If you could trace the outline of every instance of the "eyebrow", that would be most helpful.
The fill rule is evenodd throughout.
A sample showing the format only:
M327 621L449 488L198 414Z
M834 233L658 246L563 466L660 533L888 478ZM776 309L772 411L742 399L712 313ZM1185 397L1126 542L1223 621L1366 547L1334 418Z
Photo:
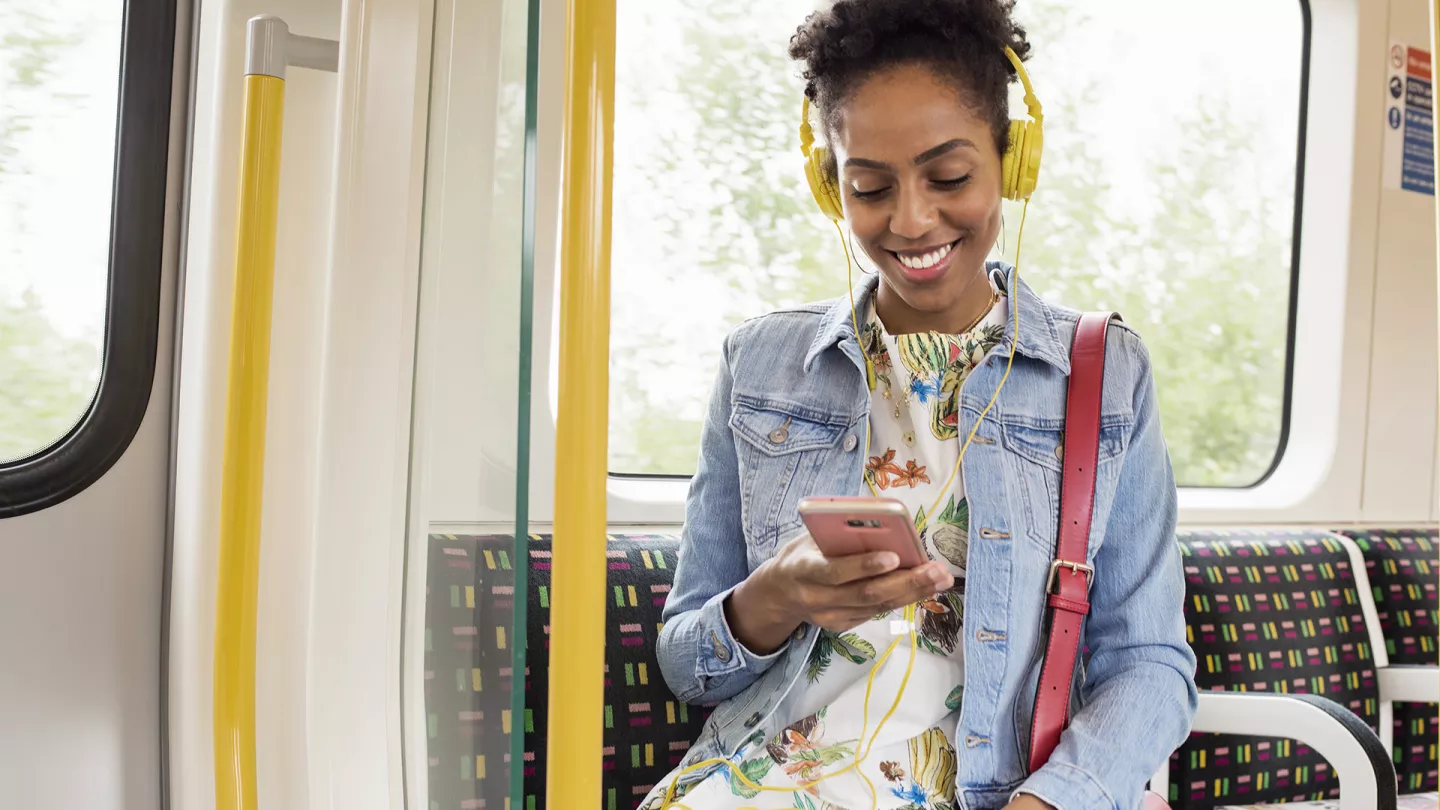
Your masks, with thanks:
M913 158L913 164L919 166L936 159L958 148L968 148L978 151L974 143L967 139L957 138L926 150ZM888 164L864 158L853 157L846 160L845 165L854 167L888 171L893 168Z

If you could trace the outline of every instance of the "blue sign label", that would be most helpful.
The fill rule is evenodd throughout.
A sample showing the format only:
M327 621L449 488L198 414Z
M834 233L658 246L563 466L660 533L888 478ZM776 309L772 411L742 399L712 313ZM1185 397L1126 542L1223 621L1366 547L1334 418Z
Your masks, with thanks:
M1436 193L1435 105L1431 55L1428 51L1392 42L1389 54L1390 71L1387 81L1387 89L1392 99L1386 107L1386 125L1384 131L1384 161L1383 184L1385 188L1413 192L1434 197Z
M1433 111L1432 87L1431 82L1411 77L1406 80L1406 108L1421 110L1428 112Z
M1405 114L1404 144L1401 179L1401 189L1430 194L1435 194L1433 119L1431 112L1408 109Z

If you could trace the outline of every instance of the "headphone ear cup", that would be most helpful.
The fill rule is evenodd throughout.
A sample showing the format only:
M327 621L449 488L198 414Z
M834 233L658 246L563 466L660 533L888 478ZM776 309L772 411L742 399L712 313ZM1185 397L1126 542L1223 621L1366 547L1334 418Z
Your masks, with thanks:
M1026 122L1025 151L1022 155L1023 159L1018 167L1018 190L1022 199L1028 199L1037 187L1040 169L1043 143L1043 125L1036 121Z
M1027 200L1037 187L1043 139L1042 126L1034 121L1012 120L1010 124L1008 148L1002 162L1002 197L1013 200Z
M1026 130L1028 122L1023 120L1010 120L1007 149L1002 159L1002 198L1012 200L1020 200L1018 179L1020 166L1025 149Z
M828 151L820 146L811 149L805 164L805 173L814 198L822 213L833 221L841 221L844 217L838 186L830 177L828 167Z

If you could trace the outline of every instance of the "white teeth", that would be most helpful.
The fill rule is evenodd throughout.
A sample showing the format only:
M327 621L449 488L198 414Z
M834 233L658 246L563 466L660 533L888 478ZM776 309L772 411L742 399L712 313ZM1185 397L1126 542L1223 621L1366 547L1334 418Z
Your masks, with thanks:
M896 254L901 263L910 269L929 269L946 257L952 248L949 244L919 257Z

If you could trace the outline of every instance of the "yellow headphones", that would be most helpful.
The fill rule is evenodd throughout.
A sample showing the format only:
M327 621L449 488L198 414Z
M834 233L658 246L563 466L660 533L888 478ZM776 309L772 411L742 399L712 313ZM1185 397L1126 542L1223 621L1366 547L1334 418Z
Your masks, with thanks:
M1002 160L1002 197L1012 200L1028 200L1037 186L1043 141L1043 113L1025 68L1012 49L1006 45L1003 51L1014 67L1025 90L1024 102L1032 120L1011 120L1007 148ZM810 102L807 96L803 103L800 130L801 150L806 159L804 171L815 200L821 211L830 219L838 222L844 219L838 179L830 174L828 149L814 146L815 136L810 120Z

